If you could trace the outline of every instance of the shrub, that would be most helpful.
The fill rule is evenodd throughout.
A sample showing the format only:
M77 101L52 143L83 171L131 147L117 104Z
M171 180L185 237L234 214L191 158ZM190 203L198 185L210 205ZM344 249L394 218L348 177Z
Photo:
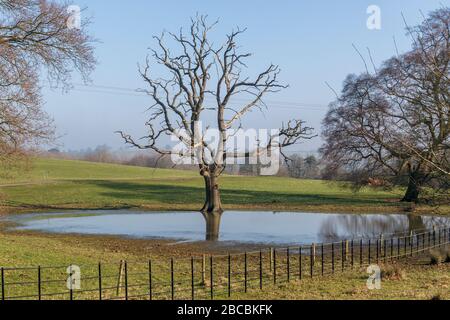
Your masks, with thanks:
M393 266L386 266L382 268L381 275L382 279L397 280L401 280L406 278L406 273L400 266L396 265L391 265Z
M442 300L442 298L440 294L436 294L432 296L431 300L435 301Z
M444 262L446 263L450 263L450 248L447 248L445 251L444 255L445 259Z
M441 252L434 250L433 250L429 252L430 258L430 264L433 265L439 265L441 263L442 259L442 257Z

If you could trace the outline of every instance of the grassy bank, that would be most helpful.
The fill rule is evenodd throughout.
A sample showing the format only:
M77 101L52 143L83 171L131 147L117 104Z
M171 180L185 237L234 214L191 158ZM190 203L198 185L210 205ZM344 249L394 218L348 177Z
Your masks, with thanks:
M120 260L127 259L130 287L130 296L138 293L143 295L132 298L148 299L148 284L147 261L152 258L154 288L160 283L166 283L165 289L170 288L169 255L178 259L188 258L192 255L199 257L203 253L219 254L218 249L207 248L199 244L184 244L170 245L166 242L124 239L104 237L37 234L17 232L13 233L0 234L0 266L41 266L41 276L44 283L42 293L44 299L68 299L68 292L65 286L66 269L69 264L80 265L82 272L82 290L92 289L92 292L83 293L75 292L75 299L98 299L97 264L102 263L103 299L123 298L123 289L118 295L116 290ZM380 265L384 273L381 290L368 290L366 284L368 277L365 268L347 268L343 273L338 267L335 274L322 277L317 274L313 279L306 275L300 282L297 276L292 275L290 283L286 283L285 277L279 275L279 284L274 285L271 278L265 279L263 291L259 290L258 281L253 281L245 295L242 282L237 281L238 274L233 275L235 281L233 285L231 299L374 299L450 299L450 264L430 265L428 255L423 255L396 262L392 265ZM33 285L7 286L7 297L32 295L35 300L37 291L36 281L37 277L36 268L5 272L6 283L29 282ZM196 299L209 299L209 287L201 283L199 259L196 264ZM228 299L226 291L226 277L216 275L214 279L216 287L215 299ZM180 272L190 275L189 268L181 270L178 262L175 266L176 286ZM190 291L178 293L176 298L190 299ZM155 289L155 299L170 299L170 292L158 297ZM61 266L55 269L47 268L50 266ZM209 272L205 275L207 284ZM250 269L250 274L255 274L254 270ZM307 273L307 260L304 273ZM54 296L49 293L61 293ZM285 270L278 270L282 275ZM232 264L236 267L236 260ZM280 267L284 263L280 260Z
M4 211L59 209L87 209L132 207L159 210L197 210L202 206L203 196L203 179L195 172L145 168L74 161L47 159L36 159L28 170L19 174L9 174L9 177L0 179L0 194ZM389 191L366 189L356 193L335 183L315 180L305 180L277 177L258 177L224 176L220 179L223 202L226 209L304 210L327 212L392 212L405 210L408 206L398 202L402 190ZM430 211L434 208L424 206L417 209L420 211Z
M430 300L435 299L450 300L450 294L449 286L450 280L450 264L443 264L439 266L429 266L425 256L422 261L404 261L396 263L392 266L381 266L381 270L396 270L394 275L385 277L381 283L381 290L369 290L366 285L369 274L363 269L348 270L337 275L320 278L307 279L278 286L272 285L262 291L255 290L248 295L235 295L236 299L244 298L259 300L273 299L290 300L331 300Z
M144 168L63 160L37 159L29 170L0 179L0 189L2 212L41 211L56 209L91 209L128 207L161 210L198 210L203 200L203 189L202 180L196 172ZM200 257L204 254L224 254L235 249L214 246L206 243L189 243L175 244L169 241L125 239L105 236L100 237L90 236L46 234L6 230L4 222L0 227L0 266L43 266L42 279L49 282L43 294L63 290L63 294L68 295L64 288L67 264L83 265L84 276L92 282L87 284L95 288L98 262L103 264L104 288L104 298L114 298L116 294L114 288L117 284L117 274L120 260L130 261L130 271L139 275L129 281L146 283L146 264L148 260L164 261L160 268L155 265L155 277L164 282L168 281L168 258L188 259L192 256ZM301 210L331 212L393 212L407 210L398 200L402 190L392 192L369 189L356 193L337 184L323 181L303 180L275 177L247 177L223 176L221 187L225 209ZM300 282L293 279L290 284L273 286L268 278L263 292L252 288L246 296L237 291L231 295L233 299L371 299L390 298L411 299L416 298L429 299L437 296L448 299L449 265L431 266L417 259L400 265L405 274L399 278L384 279L382 291L369 291L366 287L367 274L362 269L348 270L341 274L318 279L305 279ZM31 289L23 286L9 292L10 296L35 294L36 268L7 272L7 282L31 282ZM205 294L208 299L208 289L203 283L196 283ZM431 207L421 207L418 211L430 211ZM217 294L217 298L227 298L223 292ZM62 266L56 269L44 268L47 266ZM95 291L88 298L97 298ZM47 298L62 298L62 296L47 296ZM217 281L225 281L222 276ZM180 271L189 273L188 269Z

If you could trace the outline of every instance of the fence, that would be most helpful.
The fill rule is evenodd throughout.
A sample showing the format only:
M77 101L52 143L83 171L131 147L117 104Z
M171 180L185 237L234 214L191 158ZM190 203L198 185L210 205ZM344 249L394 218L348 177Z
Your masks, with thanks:
M450 228L444 228L392 235L388 237L381 235L375 238L364 238L304 246L281 248L275 248L239 254L193 257L189 259L170 259L166 261L122 261L117 264L106 263L90 264L83 264L76 266L42 266L17 268L1 267L1 301L8 300L44 299L73 300L77 299L118 300L139 299L154 300L187 299L198 300L230 297L234 293L245 293L251 289L264 289L266 285L287 282L297 279L310 278L333 274L349 268L363 267L375 263L388 263L405 256L412 256L450 243ZM75 276L74 271L77 267L81 268L80 288L74 287ZM72 274L68 280L68 273Z

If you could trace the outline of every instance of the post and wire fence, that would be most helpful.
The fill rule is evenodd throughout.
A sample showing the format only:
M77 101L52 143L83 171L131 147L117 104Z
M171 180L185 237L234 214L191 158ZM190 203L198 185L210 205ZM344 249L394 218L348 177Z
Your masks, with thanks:
M146 261L123 261L112 263L83 264L64 266L9 267L5 266L0 268L0 301L11 300L189 300L224 299L235 294L244 294L251 290L263 290L271 286L298 280L332 275L350 269L362 268L372 264L386 264L405 257L415 256L433 249L448 246L450 242L450 227L390 235L380 235L376 237L352 239L326 243L273 248L236 254L216 255L204 255L190 258L150 259Z

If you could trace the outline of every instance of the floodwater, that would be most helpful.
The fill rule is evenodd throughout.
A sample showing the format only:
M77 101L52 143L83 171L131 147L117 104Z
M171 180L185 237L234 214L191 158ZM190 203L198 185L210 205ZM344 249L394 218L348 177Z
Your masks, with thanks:
M307 244L361 237L394 234L410 231L430 229L434 226L450 225L450 218L430 216L423 216L400 214L330 214L287 212L260 212L230 211L222 214L220 221L220 232L214 240L225 242L250 243L284 245L297 244ZM53 233L99 235L112 235L144 239L171 239L179 241L203 241L207 233L205 219L201 213L195 212L148 212L125 210L103 211L89 211L17 215L9 216L7 219L16 223L16 228L20 230L30 230Z

